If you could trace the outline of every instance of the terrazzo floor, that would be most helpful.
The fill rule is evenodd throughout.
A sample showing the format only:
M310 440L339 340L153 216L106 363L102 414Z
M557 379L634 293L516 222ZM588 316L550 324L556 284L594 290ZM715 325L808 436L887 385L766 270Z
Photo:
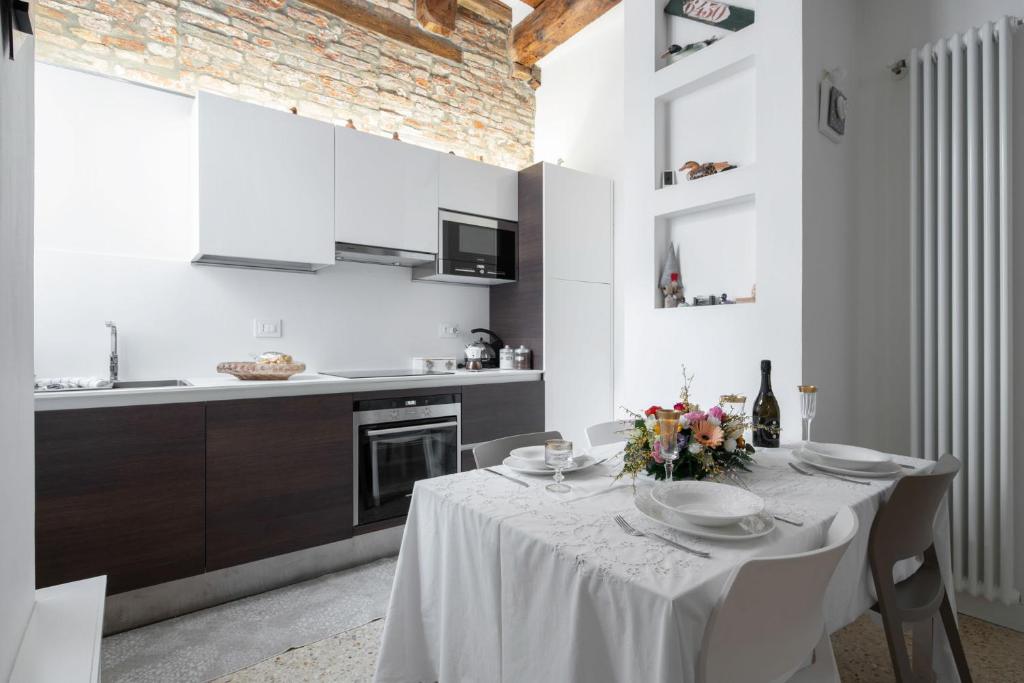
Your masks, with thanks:
M372 681L383 625L383 615L394 569L393 559L358 568L115 636L104 640L104 681L187 681L223 683L300 683L304 682L361 683ZM974 680L980 683L1024 683L1024 634L961 614L961 632ZM888 683L894 680L882 628L865 616L832 636L833 644L843 683ZM356 585L371 595L370 600L337 600L337 594L347 594ZM316 624L315 628L294 628L301 625ZM199 642L195 642L197 634L206 634ZM333 624L336 630L323 632Z

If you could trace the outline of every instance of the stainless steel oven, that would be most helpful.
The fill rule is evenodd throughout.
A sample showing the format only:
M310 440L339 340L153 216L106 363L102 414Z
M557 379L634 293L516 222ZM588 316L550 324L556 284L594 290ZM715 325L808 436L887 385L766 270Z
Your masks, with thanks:
M461 394L444 394L398 398L357 400L354 404L353 425L355 480L354 512L356 525L386 520L407 514L414 484L418 480L457 472L459 468Z
M516 222L439 210L439 251L436 262L414 268L413 275L415 279L470 284L493 285L515 282L517 278L517 246L518 226Z

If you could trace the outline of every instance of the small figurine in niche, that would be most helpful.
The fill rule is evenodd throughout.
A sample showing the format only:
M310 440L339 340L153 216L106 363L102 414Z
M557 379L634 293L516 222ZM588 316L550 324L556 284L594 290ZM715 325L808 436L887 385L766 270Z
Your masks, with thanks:
M660 56L663 60L675 55L683 55L700 50L712 44L721 38L718 36L712 36L704 40L690 43L683 46L672 43Z
M729 162L710 162L701 164L692 160L687 162L680 167L679 171L685 173L688 180L695 180L729 170L737 168L737 166Z
M670 276L670 280L668 284L661 288L662 293L664 298L663 303L663 308L673 308L678 307L682 294L682 287L679 281L679 274L673 271Z

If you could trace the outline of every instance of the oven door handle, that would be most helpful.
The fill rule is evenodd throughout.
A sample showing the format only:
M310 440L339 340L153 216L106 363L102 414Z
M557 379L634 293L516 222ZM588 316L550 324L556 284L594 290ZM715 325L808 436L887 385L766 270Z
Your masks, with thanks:
M446 427L458 427L458 422L456 421L441 423L434 423L419 425L404 427L375 430L369 430L366 432L367 436L377 436L404 433Z

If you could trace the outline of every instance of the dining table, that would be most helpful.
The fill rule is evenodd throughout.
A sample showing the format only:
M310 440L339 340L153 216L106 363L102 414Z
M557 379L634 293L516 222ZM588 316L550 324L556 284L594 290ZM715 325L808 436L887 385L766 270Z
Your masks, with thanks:
M740 484L766 499L766 515L782 517L766 535L740 540L714 540L657 523L639 510L635 499L664 484L646 475L620 477L622 443L589 449L598 464L565 475L571 491L557 495L545 489L552 477L528 476L502 465L492 468L506 477L478 469L416 482L407 518L375 673L377 683L448 682L571 682L694 681L705 627L731 573L748 558L793 554L821 547L832 518L842 506L852 507L860 528L832 577L824 601L825 626L831 634L868 612L876 600L866 556L872 520L900 477L928 471L934 463L893 454L893 461L906 467L892 477L863 479L861 484L834 479L815 469L811 477L793 470L794 448L758 449ZM943 504L935 521L935 542L946 583L951 586L948 512ZM950 650L939 629L935 629L934 666L940 680L956 680ZM710 555L705 557L686 552L656 538L628 535L614 518L618 514L631 526ZM913 574L920 561L910 557L895 568L897 582ZM763 624L766 632L786 626L782 623Z

